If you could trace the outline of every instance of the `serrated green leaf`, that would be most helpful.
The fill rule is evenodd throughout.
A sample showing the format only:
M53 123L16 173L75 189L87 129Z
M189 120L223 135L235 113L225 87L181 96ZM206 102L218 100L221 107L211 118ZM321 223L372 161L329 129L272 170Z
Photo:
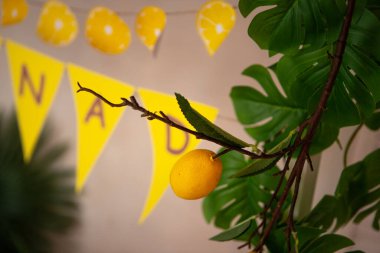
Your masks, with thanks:
M301 253L318 253L322 252L327 253L333 253L341 249L354 245L353 241L346 237L341 235L333 234L327 234L318 238L309 244L302 251L301 249Z
M281 157L281 156L265 159L256 159L254 160L241 170L236 173L231 177L241 177L252 176L257 175L273 168ZM274 147L269 151L268 150L268 154L272 154L280 151L287 147L290 143L294 135L294 132L291 132L286 138Z
M185 117L190 124L199 132L207 135L219 140L236 147L248 147L249 144L233 136L211 122L193 108L191 106L187 99L180 94L176 93L176 98L182 112Z
M293 129L297 127L299 123L305 119L306 115L306 111L302 108L295 106L292 101L284 97L279 91L272 79L269 72L265 67L258 65L253 65L244 70L243 74L252 78L259 82L259 83L266 93L265 95L251 87L247 86L237 86L232 89L230 95L232 99L237 117L242 124L246 125L246 130L256 141L264 141L272 138L279 132L284 130L286 135Z
M251 226L252 220L253 219L249 219L247 220L242 222L229 229L222 232L217 235L210 238L210 240L219 241L226 241L231 240L236 238L242 234Z

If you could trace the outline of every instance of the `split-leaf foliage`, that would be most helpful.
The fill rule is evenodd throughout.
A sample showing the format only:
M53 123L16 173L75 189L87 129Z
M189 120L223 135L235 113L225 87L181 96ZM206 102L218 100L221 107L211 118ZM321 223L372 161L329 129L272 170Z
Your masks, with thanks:
M280 55L278 62L269 67L254 64L246 68L242 74L253 79L251 84L234 86L230 94L238 120L255 142L262 143L268 153L275 152L292 142L292 134L298 126L314 112L329 74L332 59L347 7L345 0L239 0L240 13L245 17L256 11L248 28L248 34L261 49L267 50L269 55ZM356 4L342 64L317 131L310 148L310 154L318 154L336 142L341 128L363 124L373 131L379 131L380 124L380 0L359 0ZM296 233L291 242L298 252L334 252L355 244L349 238L336 234L336 230L352 221L358 223L372 214L372 228L380 231L380 179L379 175L380 149L366 156L363 160L342 169L342 173L334 195L325 195L306 217L296 218ZM276 164L279 159L259 160L250 160L234 150L222 156L224 171L218 188L203 200L203 212L206 220L222 230L220 234L213 236L211 240L221 241L236 240L246 240L258 224L258 217L268 202L278 182L278 177L272 176L279 170ZM178 102L185 116L195 129L237 147L247 147L246 142L238 139L211 123L192 108L183 96L177 95ZM265 244L270 252L285 252L286 244L284 219L280 218ZM288 198L283 207L285 214L291 203ZM253 245L258 242L257 236L252 238ZM255 88L254 84L261 86L263 92ZM273 76L279 81L275 82Z

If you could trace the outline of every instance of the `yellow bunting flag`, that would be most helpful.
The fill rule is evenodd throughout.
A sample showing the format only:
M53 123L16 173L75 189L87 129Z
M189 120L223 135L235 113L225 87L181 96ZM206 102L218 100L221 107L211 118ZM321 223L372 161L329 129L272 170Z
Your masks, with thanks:
M139 223L143 223L158 203L168 186L171 168L180 156L185 153L196 148L200 140L189 134L169 126L156 120L151 120L149 124L150 133L152 138L154 159L153 160L153 174L149 193L145 203L145 206L140 216ZM162 111L175 122L183 125L189 128L193 129L183 115L178 105L175 97L145 89L139 89L138 93L145 107L151 111ZM189 101L191 105L199 112L211 121L215 121L218 112L216 108L202 104Z
M153 51L160 36L165 28L166 24L166 16L165 12L161 9L157 7L153 6L148 6L141 9L136 18L136 31L138 36L142 42L149 50Z
M78 87L77 81L84 87L89 88L100 94L109 100L116 103L123 102L119 99L122 97L129 97L134 93L134 88L129 85L102 75L72 64L68 64L68 71L76 108L77 120L77 135L78 140L77 155L76 191L80 193L97 159L98 158L125 110L125 107L111 107L94 95L87 92L83 92L77 93Z
M221 44L225 39L234 26L236 17L235 10L230 4L225 2L221 0L211 0L204 4L198 12L197 14L196 23L197 29L207 49L208 53L212 56L217 50Z
M21 136L24 159L28 163L31 158L37 141L54 98L63 74L64 64L57 60L32 50L7 39L6 44L14 97L17 111L18 122Z
M27 0L2 0L0 11L1 23L3 25L9 25L18 23L24 20L26 17L28 13L28 5L26 1Z

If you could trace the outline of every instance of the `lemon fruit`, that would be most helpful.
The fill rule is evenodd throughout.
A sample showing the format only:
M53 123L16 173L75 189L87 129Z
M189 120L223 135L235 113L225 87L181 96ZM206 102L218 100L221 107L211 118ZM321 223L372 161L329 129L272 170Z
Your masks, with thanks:
M214 54L220 46L230 32L234 26L236 18L236 14L234 8L229 4L221 0L213 0L204 4L201 8L197 14L196 23L197 29L208 51L209 55L214 55Z
M165 27L166 23L166 16L165 12L161 9L157 7L153 6L147 6L142 9L138 14L136 20L136 31L138 36L142 42L149 50L153 50L157 42Z
M215 189L219 182L222 172L222 161L218 158L214 159L213 157L215 153L209 150L201 149L197 149L189 152L182 156L173 166L170 176L170 183L173 190L176 195L181 198L191 200L198 199L206 196Z
M58 46L64 46L70 44L75 38L78 32L78 24L75 16L68 6L61 2L57 0L50 0L45 3L41 12L38 23L37 28L37 33L40 38L44 41L51 44Z
M28 6L26 0L3 0L1 6L0 10L1 22L2 25L7 25L19 23L25 19L28 13Z
M130 30L128 26L116 13L109 9L104 7L96 7L91 10L88 16L86 23L86 37L90 44L94 47L103 52L111 54L117 54L121 53L127 49L131 41L131 34Z

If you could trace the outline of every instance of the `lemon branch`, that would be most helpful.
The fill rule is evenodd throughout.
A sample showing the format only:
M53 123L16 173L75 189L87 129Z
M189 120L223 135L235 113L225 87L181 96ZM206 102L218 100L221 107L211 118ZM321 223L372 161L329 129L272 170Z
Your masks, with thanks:
M168 117L163 111L159 111L159 114L150 111L143 107L139 104L134 96L132 96L128 99L123 97L119 98L123 101L119 103L113 103L97 92L89 88L83 86L77 81L78 88L77 93L82 92L87 92L93 94L107 104L112 107L124 107L128 106L142 113L141 116L146 118L149 120L158 120L172 127L176 128L180 130L188 133L194 136L198 139L206 140L214 143L226 148L227 149L220 153L216 154L214 158L218 157L229 152L233 150L241 153L248 156L253 159L258 159L262 158L267 159L276 157L280 157L292 150L296 148L292 146L271 154L263 153L265 152L256 153L230 144L221 140L215 138L204 133L195 131L175 122Z

